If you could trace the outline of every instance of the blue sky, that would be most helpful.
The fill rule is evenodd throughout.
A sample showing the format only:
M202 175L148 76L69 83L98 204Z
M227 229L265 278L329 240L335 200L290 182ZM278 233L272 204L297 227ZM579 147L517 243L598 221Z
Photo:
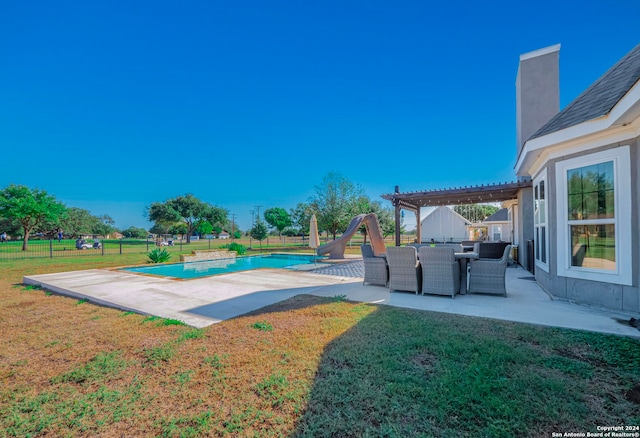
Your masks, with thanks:
M4 2L0 16L0 188L12 183L42 188L67 204L114 217L117 227L149 226L143 214L146 205L187 193L229 210L243 230L250 225L253 206L290 208L309 199L328 172L340 172L375 198L399 185L403 192L515 180L515 83L519 54L560 43L561 107L566 105L639 42L639 1L543 1L529 2L322 1L52 2Z

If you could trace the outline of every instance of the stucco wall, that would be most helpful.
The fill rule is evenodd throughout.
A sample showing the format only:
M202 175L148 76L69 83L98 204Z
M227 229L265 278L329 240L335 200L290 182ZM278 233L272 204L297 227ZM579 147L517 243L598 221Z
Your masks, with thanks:
M632 236L618 236L622 238L630 238L632 242L632 254L620 254L621 257L631 257L633 261L632 286L628 286L597 281L585 280L577 278L561 277L557 275L558 257L558 226L565 226L557 223L557 214L556 183L558 176L555 172L555 164L560 161L567 160L587 153L574 154L551 160L546 164L547 176L547 196L549 247L549 272L536 268L536 281L548 292L556 297L582 303L587 303L622 311L640 314L640 290L639 286L640 268L640 218L638 206L640 202L640 181L638 177L638 169L640 165L640 137L630 141L612 144L589 152L589 154L621 146L630 146L631 170ZM533 209L528 213L531 220L530 228L533 235Z

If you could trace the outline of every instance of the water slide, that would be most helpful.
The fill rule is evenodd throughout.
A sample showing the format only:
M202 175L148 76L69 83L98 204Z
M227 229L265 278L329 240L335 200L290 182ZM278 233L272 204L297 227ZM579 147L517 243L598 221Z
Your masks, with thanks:
M364 223L369 237L369 242L372 247L375 256L387 253L380 225L375 213L362 214L354 217L351 221L346 231L338 238L333 241L321 246L317 248L317 255L324 255L329 254L329 259L343 259L346 246L352 237Z

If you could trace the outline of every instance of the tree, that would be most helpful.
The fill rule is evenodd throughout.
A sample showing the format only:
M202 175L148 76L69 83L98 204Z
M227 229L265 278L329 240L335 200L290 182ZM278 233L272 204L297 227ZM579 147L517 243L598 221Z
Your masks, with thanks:
M178 223L169 227L168 232L168 234L174 235L178 235L180 236L180 240L183 240L184 236L188 233L188 229L185 223Z
M157 222L149 229L149 232L156 235L160 235L171 234L169 231L169 225L163 223Z
M256 223L250 232L250 236L254 239L258 240L260 243L260 248L262 248L261 243L268 235L268 230L266 226L263 222L258 219Z
M112 233L116 230L114 226L115 222L109 215L105 214L99 216L94 216L95 220L92 226L91 230L93 234L99 235L105 237Z
M147 237L148 233L144 228L134 227L136 226L132 226L122 231L123 236L128 238L143 239Z
M39 227L59 223L65 212L66 207L45 191L36 188L32 190L25 186L11 184L0 192L0 216L20 224L23 232L23 241L22 250L26 251L28 247L28 240L31 232Z
M21 235L21 228L19 224L9 219L0 217L0 232L6 232L9 236L16 237Z
M470 222L475 223L483 221L487 217L495 213L499 208L495 206L487 204L468 204L466 205L457 205L453 207L454 211L462 216Z
M206 221L213 225L224 224L227 219L227 211L204 202L189 193L184 196L180 196L168 200L163 203L158 202L154 203L148 208L147 215L150 221L169 224L173 224L177 222L183 222L187 227L187 243L190 243L190 238L196 228L200 222Z
M264 213L264 217L267 223L271 226L277 229L279 237L282 237L282 231L287 227L291 226L292 223L291 218L288 212L282 208L275 207L267 209Z
M313 213L310 205L305 203L298 203L296 207L290 210L290 217L292 221L292 226L296 227L300 233L304 236L309 234L310 220Z
M350 215L354 210L354 205L359 197L363 196L363 191L360 187L355 185L349 180L340 174L332 172L323 178L322 184L316 187L316 195L312 199L311 203L313 210L317 211L319 226L333 235L334 241L337 233L346 229L351 218Z
M204 236L212 234L214 230L214 228L212 224L205 220L199 222L196 226L196 230L199 236L203 237Z
M65 235L69 238L74 238L82 234L90 234L92 226L97 219L97 218L91 214L88 210L76 207L72 207L67 210L67 215L61 222L60 226Z

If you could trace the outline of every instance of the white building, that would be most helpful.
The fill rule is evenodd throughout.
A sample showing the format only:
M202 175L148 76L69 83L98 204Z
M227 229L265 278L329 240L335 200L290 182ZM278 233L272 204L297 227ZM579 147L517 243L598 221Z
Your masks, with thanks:
M468 238L467 226L471 223L450 208L445 206L441 206L436 208L421 221L421 242L428 242L434 241L439 242L460 242Z

